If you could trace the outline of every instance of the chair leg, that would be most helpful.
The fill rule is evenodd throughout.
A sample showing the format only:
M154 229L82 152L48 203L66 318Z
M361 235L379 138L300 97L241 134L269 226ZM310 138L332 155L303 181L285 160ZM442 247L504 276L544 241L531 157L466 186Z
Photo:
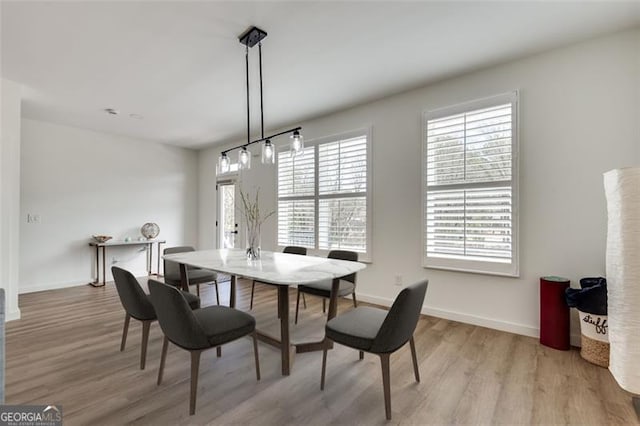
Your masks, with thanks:
M127 312L125 319L123 330L122 339L121 344L120 351L124 351L126 343L127 336L130 322L130 316Z
M251 293L250 304L250 310L254 309L253 308L254 293L255 287L255 280L253 280L252 283Z
M355 291L352 294L354 308L357 308L357 303Z
M254 329L254 331L252 334L255 361L256 377L258 381L261 379L260 368L259 358L258 347L257 333Z
M305 309L307 309L306 298L304 292L302 295L303 303L304 310Z
M200 296L200 284L196 284L196 294L199 298Z
M380 357L381 361L383 384L386 419L391 421L391 408L390 385L390 354L381 354Z
M158 375L157 385L160 385L162 381L163 377L164 367L165 367L167 351L169 342L167 337L165 336L164 335L163 342L160 364Z
M199 365L201 352L200 350L190 351L191 355L191 375L190 398L190 415L195 414L197 391L198 379Z
M217 305L220 305L220 301L219 292L218 283L219 282L215 281L215 285L216 299Z
M321 372L321 390L324 390L325 383L326 369L327 359L327 355L329 347L329 341L326 337L325 340L323 347L322 367Z
M300 292L298 289L297 294L296 308L295 315L295 319L294 324L297 324L298 320L299 309L300 297Z
M418 365L416 352L414 340L413 335L410 340L410 345L413 363L414 371L415 378L417 382L420 382L420 377Z
M364 358L364 353L363 351L359 351L359 360L363 360Z
M216 347L216 355L219 359L222 355L222 350L221 346L217 346L219 347Z
M140 369L143 370L145 369L146 361L146 356L149 337L149 333L150 327L152 321L143 321L142 324L143 327L142 332L142 345L141 350Z
M324 297L322 300L323 309L323 313L326 313L326 300Z

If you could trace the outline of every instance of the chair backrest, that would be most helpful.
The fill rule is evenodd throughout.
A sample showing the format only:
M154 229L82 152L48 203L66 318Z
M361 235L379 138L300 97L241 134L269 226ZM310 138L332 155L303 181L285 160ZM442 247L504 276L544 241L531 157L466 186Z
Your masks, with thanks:
M428 280L424 280L407 287L400 292L387 315L371 347L371 351L375 353L389 353L396 350L407 342L412 336L416 327L424 301L428 284Z
M283 248L283 253L293 254L302 255L307 255L307 248L303 247L293 246L287 246Z
M333 250L329 252L327 257L329 258L342 260L353 261L358 261L358 254L357 252L342 250ZM357 274L353 273L340 279L351 282L355 285L356 283L356 278Z
M179 263L167 260L164 260L164 271L165 281L173 283L181 281ZM188 252L195 251L194 247L188 246L179 246L177 247L173 247L165 248L162 254L171 254Z
M119 267L114 266L111 268L117 291L121 302L126 312L131 316L139 320L151 320L156 318L156 314L154 308L147 295L143 290L137 280L132 273Z
M149 280L150 296L157 313L159 324L163 332L168 339L175 344L186 349L202 349L210 347L207 337L205 333L181 292L181 291L174 287L155 280Z

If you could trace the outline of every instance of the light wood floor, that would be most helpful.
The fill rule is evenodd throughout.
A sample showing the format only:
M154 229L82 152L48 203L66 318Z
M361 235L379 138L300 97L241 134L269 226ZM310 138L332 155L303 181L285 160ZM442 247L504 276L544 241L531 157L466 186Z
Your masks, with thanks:
M157 323L152 324L146 371L139 370L141 323L132 320L126 350L119 352L124 314L112 283L103 288L82 287L20 295L22 319L7 324L6 369L7 404L62 404L65 424L228 424L233 423L266 425L295 424L385 424L380 365L377 357L370 355L358 362L358 352L339 346L329 353L326 390L320 391L321 353L296 354L291 376L281 377L278 350L260 343L261 382L255 380L251 341L247 338L225 345L222 358L215 357L215 349L202 354L196 416L188 416L190 354L170 345L163 385L156 385L162 334ZM630 396L619 388L608 371L583 361L576 350L564 352L541 347L535 339L425 316L419 323L415 336L422 379L418 385L414 380L408 346L391 357L393 424L639 424L630 402ZM254 311L260 328L276 327L275 289L258 284ZM321 300L308 296L308 310L301 310L301 323L294 328L298 335L322 333ZM248 310L250 283L239 281L238 308ZM203 286L203 306L215 303L213 287ZM339 313L351 308L351 300L340 300ZM220 290L224 300L228 298L228 286L223 284Z

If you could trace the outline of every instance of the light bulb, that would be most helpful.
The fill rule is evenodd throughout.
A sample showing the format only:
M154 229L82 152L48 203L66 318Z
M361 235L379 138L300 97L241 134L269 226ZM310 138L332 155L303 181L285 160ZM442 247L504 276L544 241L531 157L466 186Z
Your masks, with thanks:
M298 130L295 130L291 136L291 152L294 156L302 152L304 148L304 144L302 134L301 136Z
M230 166L230 160L226 153L222 153L220 157L219 156L218 167L218 171L221 175L222 174L229 172Z
M239 168L242 169L249 169L250 167L251 155L249 151L248 151L246 147L243 147L239 153L238 162L239 160Z
M262 163L265 164L273 164L275 160L274 151L274 147L270 140L266 140L262 147Z

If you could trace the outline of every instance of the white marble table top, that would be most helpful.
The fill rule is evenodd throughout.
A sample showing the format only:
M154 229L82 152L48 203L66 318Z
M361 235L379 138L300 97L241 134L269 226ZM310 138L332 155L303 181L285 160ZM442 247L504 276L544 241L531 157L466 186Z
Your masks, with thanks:
M244 249L222 249L220 250L205 250L164 255L163 259L185 264L191 266L249 278L268 283L283 285L291 285L306 284L345 276L360 271L366 267L364 263L318 257L289 254L277 252L262 251L260 260L253 261L247 260Z

